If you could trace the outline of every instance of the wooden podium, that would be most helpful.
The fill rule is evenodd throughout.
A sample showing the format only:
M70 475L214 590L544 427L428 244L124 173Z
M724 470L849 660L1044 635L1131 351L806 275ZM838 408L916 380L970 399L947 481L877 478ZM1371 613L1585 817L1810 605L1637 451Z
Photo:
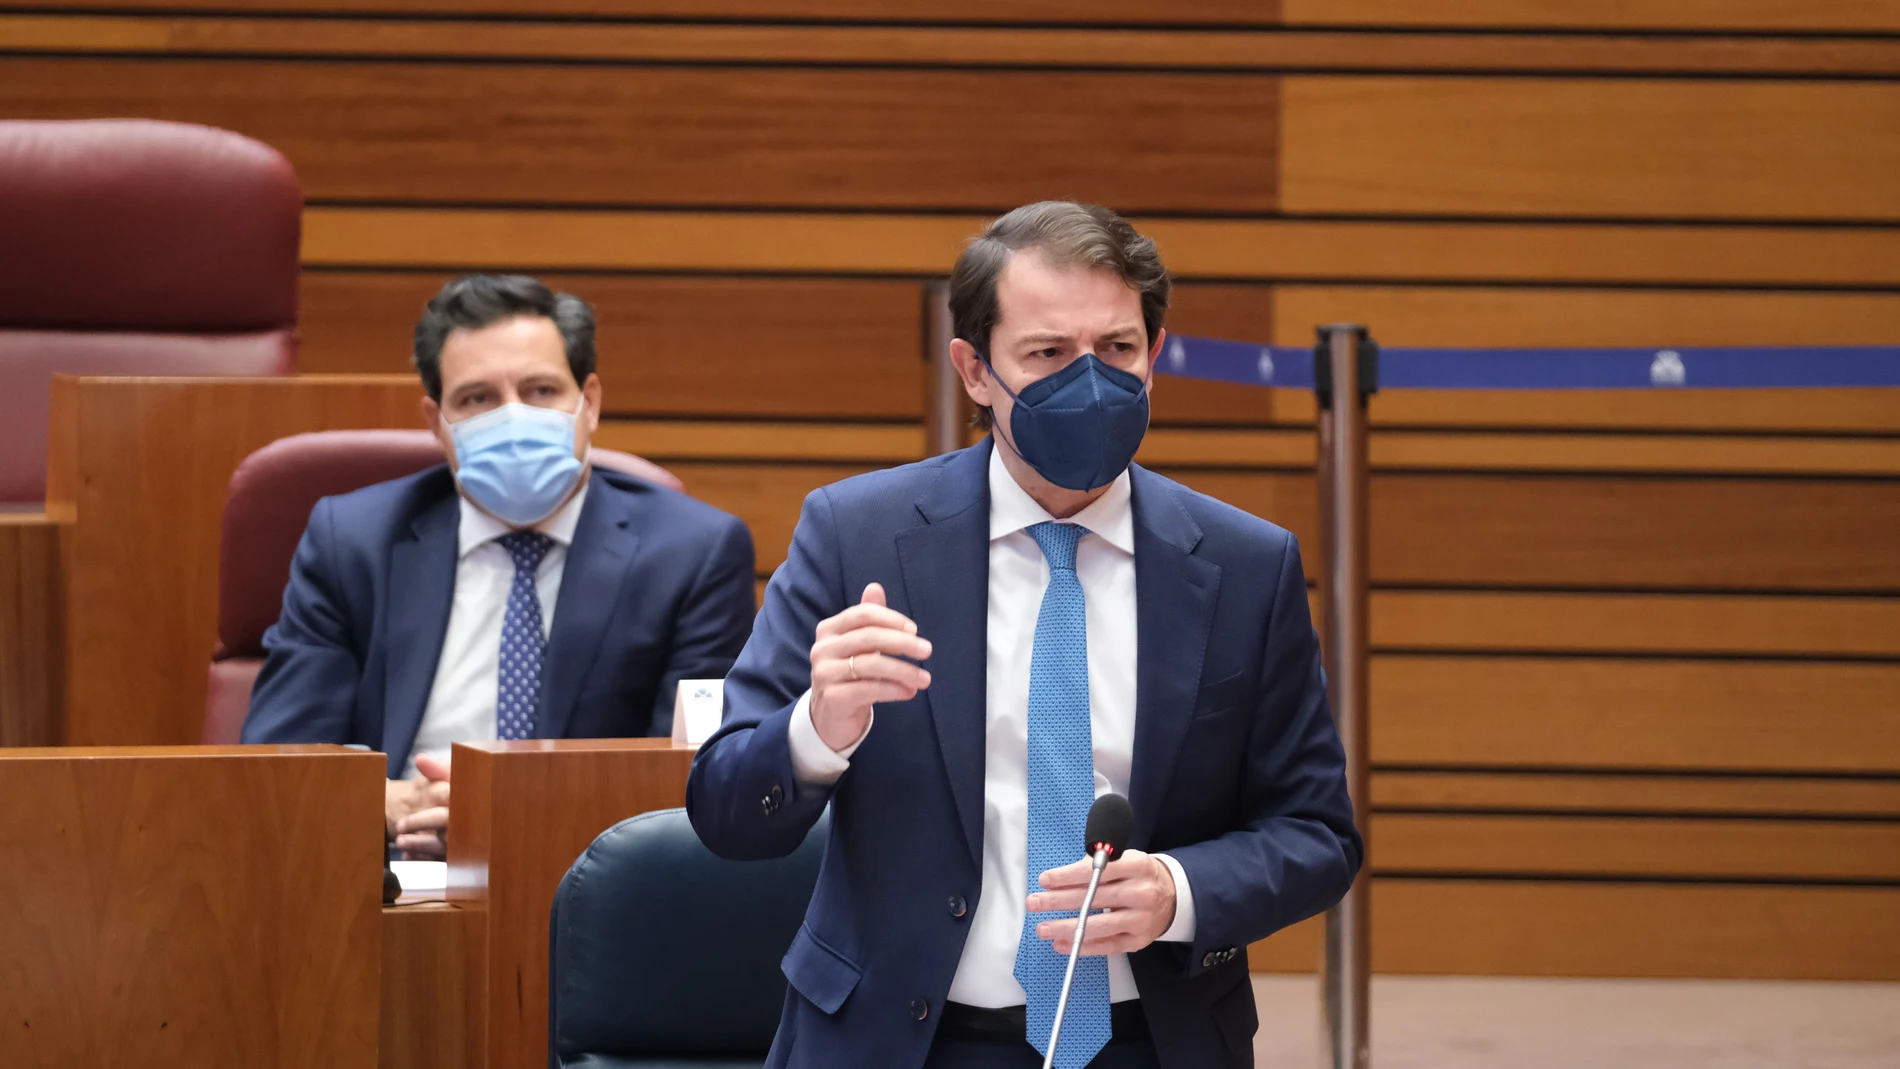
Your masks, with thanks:
M256 1069L372 1069L377 1063L379 865L383 758L338 746L0 749L0 1031L0 1063L25 1069Z

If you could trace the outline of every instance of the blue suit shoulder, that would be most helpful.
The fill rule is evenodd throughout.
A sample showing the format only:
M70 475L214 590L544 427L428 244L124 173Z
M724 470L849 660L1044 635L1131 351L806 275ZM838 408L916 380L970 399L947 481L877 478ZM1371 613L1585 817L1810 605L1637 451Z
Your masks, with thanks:
M1231 504L1195 490L1168 477L1138 466L1140 477L1137 483L1138 492L1149 493L1164 492L1186 515L1200 531L1203 539L1202 550L1216 556L1233 552L1271 553L1276 556L1297 545L1296 537L1287 529Z
M680 491L644 480L626 473L596 468L591 492L604 486L611 491L632 495L641 507L663 520L668 529L703 535L710 532L720 531L743 522L731 514Z
M919 461L860 474L813 490L807 497L807 503L822 497L834 509L854 512L863 509L912 509L920 495L936 482L950 465L967 450L962 450Z
M313 532L323 536L333 535L341 542L384 546L394 537L404 532L418 515L456 495L454 479L447 464L434 466L412 474L321 499L312 513L327 511L329 522L325 531Z

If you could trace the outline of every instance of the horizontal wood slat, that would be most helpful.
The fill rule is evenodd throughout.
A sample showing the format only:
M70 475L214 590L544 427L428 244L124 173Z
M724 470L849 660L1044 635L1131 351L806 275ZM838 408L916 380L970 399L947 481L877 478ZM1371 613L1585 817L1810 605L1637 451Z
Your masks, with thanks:
M1574 882L1374 879L1371 908L1373 969L1378 972L1571 976L1684 977L1833 980L1892 980L1900 977L1900 890L1877 888L1691 885ZM1321 923L1316 919L1288 929L1250 948L1250 963L1263 971L1309 972L1319 961Z
M13 58L0 97L0 112L15 117L90 118L133 114L222 126L269 142L291 159L310 199L481 203L1005 209L1059 192L1133 211L1260 212L1274 208L1276 81L1263 76L865 69L650 67L630 71L581 66L304 62L288 78L283 64L250 60L117 59ZM1140 144L1105 166L1103 145Z
M1900 4L1892 0L1606 0L1281 0L1284 23L1325 25L1577 29L1844 32L1888 32L1900 30Z
M1859 657L1900 658L1900 601L1892 598L1625 594L1375 590L1372 594L1371 637L1374 648L1455 651L1536 651L1610 654L1635 653L1717 654L1780 657Z
M805 495L814 489L882 465L808 464L757 464L674 461L665 465L684 482L690 495L733 514L747 523L753 537L759 573L766 576L784 561Z
M1743 880L1797 880L1894 883L1900 891L1900 821L1858 822L1721 818L1667 819L1622 817L1381 813L1372 817L1373 864L1378 874L1484 874L1645 878L1674 877Z
M1891 220L1900 218L1900 192L1886 178L1900 168L1900 86L1870 82L1849 83L1591 79L1491 79L1297 76L1284 80L1282 207L1294 212L1599 217Z
M1023 27L810 25L730 25L393 19L0 14L0 36L12 51L60 53L576 61L603 63L726 63L1019 67L1282 71L1525 72L1890 75L1900 69L1900 42L1875 38L1647 37L1621 35L1466 33L1415 34L1280 28L1240 32Z
M1147 218L1135 223L1159 245L1171 271L1183 277L1232 280L1373 281L1768 286L1900 286L1900 230L1838 227L1315 220ZM450 268L505 265L516 269L891 274L923 276L947 272L962 244L989 220L983 215L880 215L758 212L745 213L317 207L305 212L303 254L307 266Z
M1371 800L1373 808L1388 811L1418 810L1511 811L1792 816L1900 819L1900 779L1809 778L1746 776L1488 772L1426 772L1376 771L1372 777Z
M665 463L676 461L746 460L851 461L876 465L902 463L921 459L924 451L923 428L915 424L624 420L604 419L591 441L601 447L620 450Z
M949 21L942 5L921 0L547 0L216 0L65 0L62 7L78 10L358 13L372 15L526 15L642 19L872 20L899 23L935 23ZM1198 0L1191 8L1159 8L1147 0L963 0L955 8L955 21L1013 23L1270 25L1278 21L1279 0ZM44 9L42 0L0 0L0 8Z
M1517 766L1544 768L1897 774L1900 765L1900 664L1691 661L1379 654L1373 658L1371 677L1371 756L1376 765L1498 768Z

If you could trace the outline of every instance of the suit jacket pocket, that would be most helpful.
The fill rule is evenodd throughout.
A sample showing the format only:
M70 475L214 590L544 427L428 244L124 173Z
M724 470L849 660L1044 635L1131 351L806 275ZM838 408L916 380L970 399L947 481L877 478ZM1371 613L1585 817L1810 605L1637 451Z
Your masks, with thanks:
M782 970L791 985L802 996L827 1015L836 1013L855 988L862 975L858 966L823 942L805 924L801 925L782 962Z
M1194 719L1209 719L1242 706L1249 695L1251 681L1247 672L1243 671L1201 687L1196 704Z

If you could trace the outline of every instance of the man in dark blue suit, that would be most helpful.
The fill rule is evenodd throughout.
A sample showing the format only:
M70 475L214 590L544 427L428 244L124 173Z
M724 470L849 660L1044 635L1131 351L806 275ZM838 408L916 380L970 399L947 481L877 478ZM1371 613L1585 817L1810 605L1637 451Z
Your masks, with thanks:
M770 1067L1033 1067L1041 1064L1088 867L1082 859L1085 814L1098 794L1125 793L1136 813L1130 851L1107 867L1056 1050L1057 1067L1249 1067L1256 1016L1245 947L1333 904L1349 887L1362 861L1295 539L1284 530L1129 463L1147 426L1147 396L1171 283L1151 243L1105 208L1049 201L1002 216L961 255L952 278L953 359L994 433L984 444L929 461L854 478L812 493L746 648L727 681L725 723L696 757L687 810L705 843L730 858L788 854L830 805L832 837L805 921L782 962L790 987Z
M422 415L442 443L448 464L317 503L296 553L280 619L264 636L268 657L254 687L243 742L359 744L387 753L386 822L394 840L411 856L441 856L448 818L448 749L457 740L658 736L669 733L678 681L724 676L746 639L753 615L755 558L749 532L739 520L678 492L587 464L589 442L601 413L602 386L596 373L593 312L584 302L524 277L471 276L451 282L430 302L416 329L414 359L425 388Z

